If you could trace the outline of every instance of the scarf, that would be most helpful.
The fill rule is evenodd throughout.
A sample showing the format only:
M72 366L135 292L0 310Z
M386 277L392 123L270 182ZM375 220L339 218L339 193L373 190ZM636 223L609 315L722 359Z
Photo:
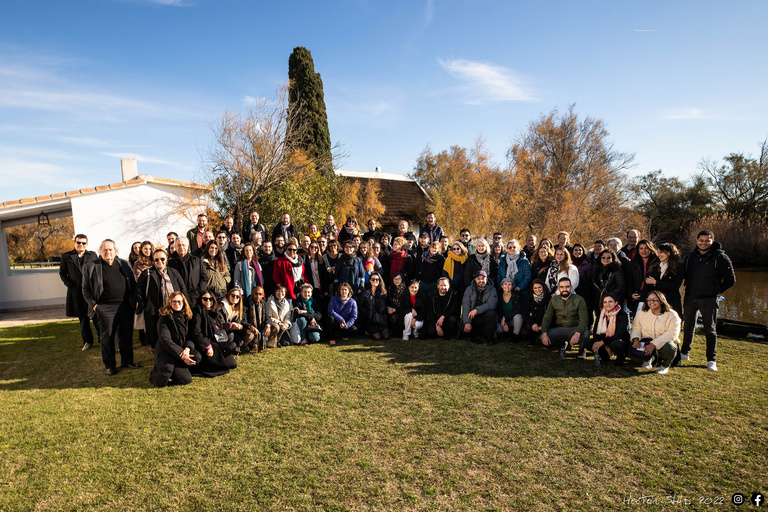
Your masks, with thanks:
M172 310L170 317L172 321L179 336L178 344L183 345L186 340L188 329L188 320L186 316L184 311L178 311Z
M506 258L507 266L506 273L506 277L510 278L514 281L516 275L518 271L517 263L521 254L518 252L515 256L511 256L507 254L503 257Z
M401 272L406 261L407 253L404 249L399 251L393 251L390 255L391 260L390 275L394 276Z
M291 264L293 275L294 283L298 283L302 278L303 270L303 266L304 262L302 257L297 255L293 260L286 252L285 257Z
M616 317L621 308L618 304L612 311L608 312L603 309L601 311L597 329L597 334L604 334L606 338L610 338L614 336L616 332Z
M454 275L455 263L462 265L466 262L467 256L465 255L458 256L453 253L453 251L449 251L447 254L443 269L448 275L449 280L453 281Z
M534 292L533 296L533 300L537 303L541 303L545 298L545 294L543 293L539 294L535 294Z
M405 282L403 282L398 286L392 285L388 293L392 307L397 310L392 316L395 317L402 308L405 303L406 295L409 295Z
M310 314L315 312L314 307L314 299L315 298L311 297L307 300L302 297L298 297L295 306L299 309L307 310Z
M557 290L558 288L557 284L558 280L557 276L560 272L558 260L552 260L548 270L547 281L550 290Z
M490 261L491 263L490 253L486 251L485 253L475 253L475 257L481 265L481 269L484 270L490 277Z
M433 255L430 254L429 249L428 249L422 253L422 263L433 264L436 260L438 255L440 254L439 251Z
M169 275L166 269L157 271L161 279L162 304L167 304L170 294L175 291L174 289Z
M259 249L258 253L258 257L259 261L273 262L275 260L275 256L274 253L266 253Z
M660 262L659 266L660 268L660 279L663 278L663 277L666 272L668 268L668 263L666 262Z

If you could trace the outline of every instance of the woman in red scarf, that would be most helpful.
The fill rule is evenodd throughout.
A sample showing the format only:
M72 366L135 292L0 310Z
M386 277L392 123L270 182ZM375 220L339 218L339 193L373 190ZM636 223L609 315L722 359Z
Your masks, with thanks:
M614 296L607 294L603 299L603 306L593 328L593 334L586 348L592 350L595 355L595 365L599 365L601 360L610 360L612 354L616 356L616 366L622 365L625 360L630 343L629 322L628 314L621 307Z

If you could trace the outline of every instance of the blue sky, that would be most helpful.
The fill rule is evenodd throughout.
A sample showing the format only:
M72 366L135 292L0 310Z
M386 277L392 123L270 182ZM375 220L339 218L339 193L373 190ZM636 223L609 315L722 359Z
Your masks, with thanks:
M604 119L616 149L637 154L632 176L658 169L683 178L695 173L702 158L719 159L733 151L756 155L758 143L768 136L767 74L762 57L768 43L764 22L768 9L765 1L721 2L426 1L351 1L105 0L81 1L9 0L0 5L0 173L3 201L120 181L120 157L137 157L140 173L182 180L200 178L201 155L212 140L211 127L225 110L245 111L254 98L270 97L287 78L287 60L294 46L305 46L312 52L316 70L322 74L332 141L341 143L349 155L340 163L342 169L409 173L427 144L436 152L454 145L469 146L481 135L498 163L505 164L505 149L542 113L575 104L576 113Z

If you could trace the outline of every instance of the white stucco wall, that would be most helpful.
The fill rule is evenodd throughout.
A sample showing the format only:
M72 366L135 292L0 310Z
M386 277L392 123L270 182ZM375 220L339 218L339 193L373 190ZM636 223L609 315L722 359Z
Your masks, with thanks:
M89 239L89 249L98 252L98 247L103 238L115 239L120 257L127 259L133 242L146 240L166 246L166 232L175 231L182 237L195 223L197 214L204 209L204 199L196 189L153 183L103 191L71 197L71 205L75 233L85 233ZM0 245L0 310L39 308L64 304L67 290L59 279L58 270L38 270L10 271L5 236L1 236Z
M133 242L148 240L156 244L167 246L166 234L172 230L182 236L195 225L197 214L204 210L204 204L200 198L188 197L192 189L151 183L143 185L72 197L72 213L76 233L85 233L89 239L89 249L98 252L98 246L103 239L110 238L116 242L119 256L127 260Z

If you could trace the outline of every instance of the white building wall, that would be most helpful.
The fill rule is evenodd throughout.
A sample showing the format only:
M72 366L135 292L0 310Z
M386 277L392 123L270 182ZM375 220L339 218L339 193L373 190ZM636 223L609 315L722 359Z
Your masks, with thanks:
M196 222L196 215L205 209L205 197L200 190L148 182L142 185L120 188L71 197L71 205L75 233L85 233L89 240L89 249L98 252L99 243L107 237L115 240L120 257L127 259L133 242L147 240L166 247L166 233L173 230L183 237ZM10 270L5 235L0 240L0 310L29 309L61 305L65 304L66 290L58 275L58 268L47 270Z

